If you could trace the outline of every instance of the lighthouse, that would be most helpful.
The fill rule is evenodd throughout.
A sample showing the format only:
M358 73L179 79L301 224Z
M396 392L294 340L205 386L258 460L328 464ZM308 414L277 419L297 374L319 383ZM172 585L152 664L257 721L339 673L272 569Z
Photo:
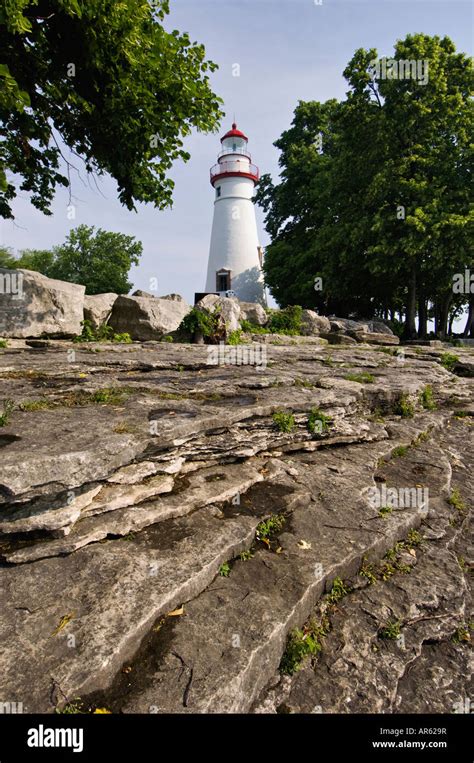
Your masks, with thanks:
M218 162L210 169L210 181L215 193L213 219L206 285L206 292L237 297L241 300L266 304L262 272L262 250L259 244L254 205L252 199L255 186L259 178L259 169L251 161L251 156L247 149L248 137L234 125L221 139L222 148L218 156Z

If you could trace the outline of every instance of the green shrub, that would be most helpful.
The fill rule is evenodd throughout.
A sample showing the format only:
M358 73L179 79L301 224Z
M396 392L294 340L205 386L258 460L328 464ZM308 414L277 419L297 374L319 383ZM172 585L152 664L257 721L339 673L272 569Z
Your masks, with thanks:
M301 629L294 629L290 634L288 638L286 648L281 660L279 669L282 674L292 675L300 669L303 661L309 655L315 655L321 652L324 638L327 634L329 630L329 623L326 618L320 624L311 619L308 624Z
M0 348L6 348L8 347L8 343L6 339L0 339Z
M189 313L183 319L178 330L189 334L194 337L198 334L202 334L204 338L215 340L218 336L221 326L221 312L217 309L211 313L210 311L193 307Z
M293 306L288 306L282 310L272 312L270 315L270 319L267 325L268 330L273 333L296 335L301 333L302 323L302 316L303 308L297 304Z
M226 340L227 344L232 345L236 345L241 344L242 340L241 339L241 330L237 330L230 332Z
M266 334L270 333L266 327L255 324L252 324L249 320L244 319L240 323L242 331L246 333Z

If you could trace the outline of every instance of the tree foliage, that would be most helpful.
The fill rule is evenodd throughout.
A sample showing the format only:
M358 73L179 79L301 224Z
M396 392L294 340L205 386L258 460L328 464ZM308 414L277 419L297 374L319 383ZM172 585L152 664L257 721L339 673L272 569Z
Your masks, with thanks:
M396 311L403 313L406 336L415 335L415 318L418 313L420 336L425 334L428 315L434 316L439 335L446 333L448 317L469 301L469 295L453 295L453 275L473 266L472 139L474 122L472 101L473 67L468 57L456 51L450 39L417 34L396 43L393 59L399 68L409 61L428 63L426 82L417 76L385 77L382 65L374 72L373 61L380 60L376 50L357 50L344 72L349 88L345 101L298 103L291 128L274 144L280 149L281 180L276 186L268 175L262 178L256 197L266 213L266 227L272 238L265 260L265 280L281 305L296 303L341 315L394 317ZM322 277L322 291L313 288L317 276Z
M128 280L128 274L131 266L138 264L143 245L130 236L91 227L80 225L69 233L65 243L50 250L23 250L15 263L14 267L39 271L48 277L85 285L87 295L109 292L124 294L128 293L132 285Z
M203 131L216 129L220 115L220 101L211 90L208 76L217 66L206 60L204 46L190 41L189 34L164 30L163 23L168 12L168 0L4 0L0 5L0 217L12 217L11 202L19 190L30 192L33 205L48 215L56 186L70 186L70 164L66 176L61 168L61 142L84 160L87 172L98 174L110 173L117 183L120 202L134 210L136 202L153 202L160 210L171 204L173 183L167 174L175 159L187 160L190 156L183 148L183 139L194 128Z

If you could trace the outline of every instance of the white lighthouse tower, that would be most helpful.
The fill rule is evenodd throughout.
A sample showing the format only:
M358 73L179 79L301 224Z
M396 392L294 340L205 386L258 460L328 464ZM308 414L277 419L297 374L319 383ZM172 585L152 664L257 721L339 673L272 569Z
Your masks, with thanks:
M251 163L251 156L247 149L248 138L233 123L231 130L226 133L221 140L222 149L218 156L218 163L210 169L210 181L215 191L214 211L206 285L206 292L217 293L224 295L229 291L242 300L265 304L265 296L261 265L262 250L259 244L254 205L252 199L255 186L259 178L259 168Z

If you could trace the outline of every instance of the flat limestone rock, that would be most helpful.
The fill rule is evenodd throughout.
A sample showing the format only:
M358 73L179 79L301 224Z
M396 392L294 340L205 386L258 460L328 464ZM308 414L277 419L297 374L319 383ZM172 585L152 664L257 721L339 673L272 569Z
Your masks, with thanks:
M72 553L86 545L102 540L109 536L123 536L164 520L184 515L199 507L234 498L238 494L245 491L253 484L263 479L262 474L253 467L244 464L227 466L225 472L214 467L191 475L185 490L156 500L134 505L130 508L107 508L107 500L100 502L100 494L97 510L104 508L106 512L97 517L90 515L81 520L67 538L34 544L3 555L5 560L11 563L20 563L29 562L44 558ZM119 506L122 501L135 502L127 497L129 487L119 486L115 497ZM152 488L155 492L159 492L159 485L164 485L168 490L174 479L169 476L162 479L157 488ZM137 496L144 493L142 486L138 486ZM92 503L89 508L90 514L96 510ZM112 490L115 488L104 488L104 490Z

